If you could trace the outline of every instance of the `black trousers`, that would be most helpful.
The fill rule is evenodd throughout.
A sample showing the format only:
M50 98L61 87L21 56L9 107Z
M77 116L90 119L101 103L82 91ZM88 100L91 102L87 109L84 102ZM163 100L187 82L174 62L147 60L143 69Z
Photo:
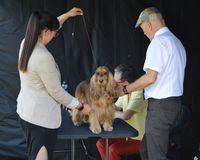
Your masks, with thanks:
M167 160L166 153L167 155L168 147L168 143L170 130L172 129L175 124L175 122L179 115L181 110L181 98L179 97L168 97L170 98L160 99L156 99L150 98L148 101L148 109L145 126L145 134L141 143L141 156L142 160Z

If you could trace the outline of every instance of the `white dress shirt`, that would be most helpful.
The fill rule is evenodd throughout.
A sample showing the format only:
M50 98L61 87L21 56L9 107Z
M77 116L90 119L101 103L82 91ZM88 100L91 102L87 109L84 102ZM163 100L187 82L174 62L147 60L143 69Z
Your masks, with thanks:
M164 27L157 31L149 46L147 50L145 63L143 69L145 70L150 69L158 72L157 78L155 82L151 85L145 88L145 97L146 99L150 98L154 98L158 99L176 96L181 96L183 93L183 84L185 71L186 61L186 52L182 44L178 38L166 27Z

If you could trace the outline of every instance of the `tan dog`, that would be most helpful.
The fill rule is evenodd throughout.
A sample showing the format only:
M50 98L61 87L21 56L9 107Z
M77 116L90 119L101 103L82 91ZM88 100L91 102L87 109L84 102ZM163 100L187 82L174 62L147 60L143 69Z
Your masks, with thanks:
M116 96L115 89L117 85L115 82L112 74L107 67L103 66L101 66L97 68L95 73L90 80L91 81L83 81L77 86L76 90L75 95L81 103L86 103L91 105L92 106L92 110L89 115L83 115L80 110L79 112L76 108L71 112L73 124L77 126L84 122L89 122L90 126L90 130L94 133L99 134L101 131L101 125L102 125L105 131L112 131L113 129L113 125L112 127L114 117L115 109L114 98L115 100Z

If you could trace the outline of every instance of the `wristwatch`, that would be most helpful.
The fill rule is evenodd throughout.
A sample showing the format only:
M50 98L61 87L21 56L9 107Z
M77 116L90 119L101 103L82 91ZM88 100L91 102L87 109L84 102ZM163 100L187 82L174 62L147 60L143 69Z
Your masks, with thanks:
M128 94L128 91L126 87L128 86L126 84L124 87L123 85L123 90L124 94Z

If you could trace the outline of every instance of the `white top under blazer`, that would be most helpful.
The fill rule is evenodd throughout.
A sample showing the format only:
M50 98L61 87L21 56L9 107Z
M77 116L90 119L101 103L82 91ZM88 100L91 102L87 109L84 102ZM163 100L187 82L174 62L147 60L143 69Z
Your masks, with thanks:
M27 72L23 72L19 71L21 84L21 89L17 99L17 113L19 114L20 118L30 123L47 128L53 129L58 128L61 124L61 112L60 105L62 104L70 108L75 108L79 103L77 99L72 96L61 87L61 79L60 72L56 63L52 55L42 43L37 42L28 63ZM22 40L19 53L20 58L23 44Z
M147 50L145 63L143 68L145 72L148 69L150 69L158 72L157 78L155 82L151 85L145 88L145 97L146 99L150 98L154 98L158 99L176 96L181 96L183 93L183 86L186 63L186 53L185 49L180 41L167 27L164 27L157 31L149 46Z

